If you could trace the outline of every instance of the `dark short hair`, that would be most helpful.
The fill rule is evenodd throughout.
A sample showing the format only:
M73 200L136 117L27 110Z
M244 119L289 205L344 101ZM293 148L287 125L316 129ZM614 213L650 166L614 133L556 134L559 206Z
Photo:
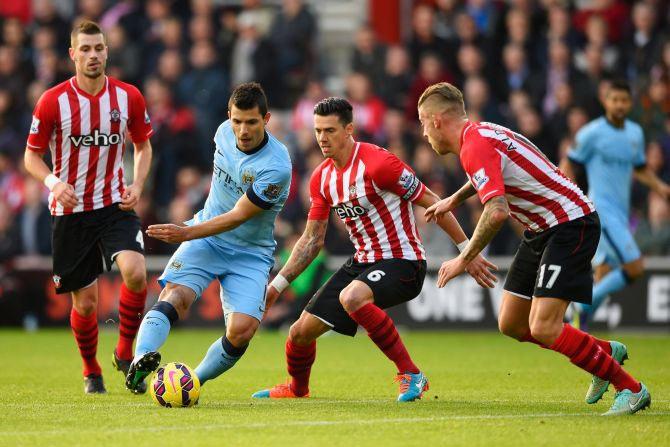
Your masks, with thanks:
M233 106L241 110L250 110L257 106L261 115L264 116L268 113L268 104L266 95L261 85L256 82L249 82L238 85L233 91L230 97L228 105L229 110L231 110Z
M610 86L608 90L611 90L624 91L630 95L632 95L632 91L630 85L627 81L621 79L611 80Z
M353 122L353 107L346 99L338 97L328 97L318 102L314 108L314 114L321 116L337 115L340 122L345 126Z
M74 48L75 47L75 43L79 34L83 34L92 35L102 34L105 40L104 34L99 24L93 21L88 20L84 20L79 23L75 25L71 32L71 47Z

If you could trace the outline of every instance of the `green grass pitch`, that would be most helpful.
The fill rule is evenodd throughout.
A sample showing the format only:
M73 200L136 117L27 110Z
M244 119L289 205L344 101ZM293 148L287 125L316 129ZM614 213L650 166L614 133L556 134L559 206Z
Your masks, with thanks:
M121 375L110 367L115 331L103 330L98 355L103 364L108 394L101 396L84 396L74 339L67 330L44 330L36 333L2 330L0 334L0 446L195 446L262 446L266 445L311 446L493 446L658 446L670 446L670 335L617 334L615 338L629 345L630 358L625 367L646 383L652 394L652 408L631 417L605 418L599 416L612 403L612 388L597 405L587 406L583 400L590 378L558 354L515 342L495 333L403 333L409 350L431 381L431 388L422 401L403 405L395 402L394 368L363 333L353 340L342 336L327 336L319 340L311 387L313 398L295 401L260 401L249 399L253 392L286 379L283 349L285 333L260 332L237 367L203 387L199 406L189 409L165 409L154 404L149 396L133 396L124 389ZM162 352L164 361L183 361L194 367L218 333L214 331L174 330Z

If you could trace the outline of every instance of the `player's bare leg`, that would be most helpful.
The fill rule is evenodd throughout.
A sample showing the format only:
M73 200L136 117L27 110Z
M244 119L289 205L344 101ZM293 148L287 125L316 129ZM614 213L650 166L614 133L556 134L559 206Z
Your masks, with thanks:
M573 364L603 380L611 382L617 390L614 403L606 415L632 414L649 406L651 402L649 393L644 385L636 380L625 371L620 365L605 349L609 346L609 342L597 339L563 322L563 318L569 302L558 298L536 297L533 301L530 314L530 321L531 335L547 347L568 357Z
M386 312L374 304L374 295L372 290L365 282L354 280L340 292L340 302L352 319L366 330L370 338L387 357L396 365L398 372L396 380L399 382L400 392L397 400L404 402L419 399L429 386L427 379L414 363L411 358L391 319Z
M120 270L123 281L119 298L119 338L113 354L113 366L126 377L133 357L132 346L143 316L147 292L146 269L144 256L136 251L124 250L117 255L115 260ZM141 394L146 392L146 384L143 380L135 391Z
M168 282L159 296L159 300L144 317L139 328L134 358L129 368L126 378L126 387L132 391L138 392L144 379L159 366L161 358L158 350L166 340L172 325L179 319L185 317L196 296L195 291L185 286Z
M103 380L100 366L96 359L98 340L97 305L98 305L98 285L96 279L92 284L76 291L71 293L72 299L72 308L70 316L71 327L79 349L84 365L84 389L86 393L94 394L97 393L106 393Z
M228 313L226 324L226 335L216 340L209 348L205 356L195 370L195 373L199 379L202 386L207 381L217 377L235 365L245 352L251 340L259 327L260 321L252 316L238 312Z
M540 345L542 344L531 336L530 323L530 315L532 300L517 296L505 290L503 294L499 314L499 329L501 333L522 342L529 342Z
M310 313L303 311L299 319L291 326L285 347L287 360L287 369L291 379L288 383L276 385L272 388L256 392L251 396L257 398L288 398L309 397L309 380L312 366L315 360L316 352L316 339L332 328Z

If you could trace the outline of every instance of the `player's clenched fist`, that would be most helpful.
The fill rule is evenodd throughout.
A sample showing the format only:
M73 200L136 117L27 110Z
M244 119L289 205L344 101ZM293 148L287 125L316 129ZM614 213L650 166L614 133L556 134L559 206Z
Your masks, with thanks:
M126 188L122 197L122 200L119 208L123 210L128 211L132 210L136 205L141 195L142 189L138 186L133 184Z
M53 186L52 192L57 201L64 207L73 208L77 206L78 202L75 192L74 187L68 183L62 182L58 182Z

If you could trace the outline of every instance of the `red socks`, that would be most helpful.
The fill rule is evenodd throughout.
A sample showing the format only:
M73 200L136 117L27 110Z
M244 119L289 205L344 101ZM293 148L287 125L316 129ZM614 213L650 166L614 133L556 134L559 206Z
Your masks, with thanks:
M640 384L631 376L603 349L602 344L607 342L597 339L565 323L559 338L549 348L567 356L573 364L602 379L610 381L618 391L628 389L635 393L640 392Z
M355 321L367 331L369 336L372 340L387 357L396 364L399 373L418 373L419 370L410 357L390 317L381 309L372 303L368 303L354 312L350 313L351 318Z
M132 348L134 339L137 333L142 320L147 292L146 288L139 292L134 292L129 289L122 282L119 303L119 337L116 349L116 354L120 359L127 360L131 360L133 356Z
M301 397L309 393L309 379L312 366L315 360L316 352L316 342L314 341L310 344L306 346L302 346L294 344L287 339L285 347L287 362L287 366L288 372L292 379L290 387L294 394Z
M98 332L97 315L95 312L87 317L82 316L72 307L70 315L70 322L73 334L77 343L84 364L83 373L85 377L91 374L101 375L101 369L96 358L98 339Z

